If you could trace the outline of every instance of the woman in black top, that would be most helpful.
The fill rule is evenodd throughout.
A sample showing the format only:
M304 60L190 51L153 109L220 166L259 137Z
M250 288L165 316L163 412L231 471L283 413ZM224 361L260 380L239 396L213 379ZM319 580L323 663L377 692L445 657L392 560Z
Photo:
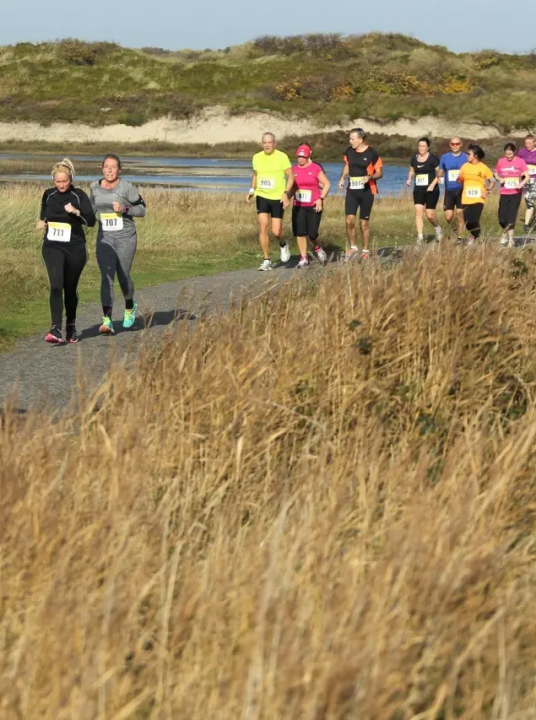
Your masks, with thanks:
M439 159L429 152L430 142L428 138L420 138L418 145L418 153L411 158L407 185L410 186L415 178L413 195L415 208L416 224L418 236L417 244L422 245L424 241L424 215L434 227L437 241L442 239L442 231L436 216L435 209L439 200L439 190L437 172L439 165Z
M85 192L73 186L74 170L72 162L67 158L53 166L52 173L55 187L46 190L42 197L40 219L37 225L37 230L45 230L42 253L50 281L50 303L52 326L44 341L59 345L65 342L76 343L78 338L75 325L78 300L77 288L80 277L87 260L86 242L84 228L94 226L96 221L95 215L89 199ZM63 339L61 328L64 302L66 315L66 339Z

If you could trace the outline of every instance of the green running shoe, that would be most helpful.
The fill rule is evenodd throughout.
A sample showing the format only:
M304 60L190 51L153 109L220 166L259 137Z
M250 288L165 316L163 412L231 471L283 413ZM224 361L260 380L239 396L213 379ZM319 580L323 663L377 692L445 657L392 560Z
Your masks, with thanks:
M137 304L135 301L132 310L125 309L123 323L123 327L128 329L132 327L136 319Z
M114 329L112 321L110 317L104 315L102 322L102 324L99 329L99 333L106 335L114 334Z

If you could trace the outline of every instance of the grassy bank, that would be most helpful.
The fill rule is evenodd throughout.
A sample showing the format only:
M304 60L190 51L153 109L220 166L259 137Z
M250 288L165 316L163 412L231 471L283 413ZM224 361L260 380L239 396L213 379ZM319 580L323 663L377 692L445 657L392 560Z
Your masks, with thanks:
M2 562L0 613L0 717L59 718L270 720L433 720L512 718L528 720L536 715L535 671L536 507L535 463L536 389L535 263L513 264L511 256L481 247L469 252L446 247L441 252L409 257L392 275L353 268L315 286L306 282L198 326L192 335L184 328L142 354L131 375L118 368L96 396L83 399L79 413L55 423L43 415L0 425L0 547Z
M383 120L434 115L450 120L472 120L498 124L508 129L536 126L536 115L532 101L536 87L536 54L512 55L489 51L456 55L445 47L429 45L403 35L374 33L360 36L318 35L283 38L268 37L221 51L199 53L188 51L169 53L153 48L132 51L112 43L89 43L73 40L37 44L25 43L0 48L0 71L4 80L0 88L0 121L81 122L96 126L118 123L134 126L162 117L190 120L203 107L221 105L238 114L251 110L262 110L305 118L315 118L320 126L350 118L373 116ZM506 92L515 102L503 102Z
M137 221L140 239L133 274L137 288L183 278L216 273L221 271L257 266L261 259L257 239L257 222L254 208L245 204L243 195L234 193L180 192L147 189L142 191L148 206L147 218ZM44 186L39 184L17 184L4 189L0 195L0 325L0 347L6 348L18 337L43 330L49 323L47 274L41 259L42 234L33 229L38 216L39 203ZM398 199L380 199L375 205L372 223L372 241L374 246L403 245L415 241L414 218L411 193ZM343 197L339 194L328 198L322 224L321 240L329 250L343 250L346 245ZM87 234L89 262L81 278L80 297L82 302L99 301L100 275L95 257L96 228ZM484 233L496 233L496 200L492 200L484 215ZM290 216L285 222L287 236L290 240ZM279 254L274 246L273 259ZM297 249L292 241L293 253Z
M32 142L12 142L0 142L0 153L43 153L63 156L77 154L101 157L111 151L121 156L156 157L160 156L194 158L202 157L215 158L233 158L250 160L253 154L259 151L259 143L248 142L238 143L194 144L178 145L171 143L84 143L68 142L64 143ZM292 155L301 142L306 141L313 147L319 160L328 161L340 161L343 153L348 145L348 133L343 130L329 133L310 133L306 137L299 135L290 135L278 141L278 148ZM370 144L377 148L384 159L407 163L412 154L416 152L417 139L404 136L370 133L368 137ZM464 138L465 142L479 142L494 159L501 156L505 142L511 140L522 146L522 139L526 133L521 131L515 131L499 139ZM449 138L432 138L432 151L438 155L449 151ZM22 163L31 165L33 161L14 160L9 162L14 169Z

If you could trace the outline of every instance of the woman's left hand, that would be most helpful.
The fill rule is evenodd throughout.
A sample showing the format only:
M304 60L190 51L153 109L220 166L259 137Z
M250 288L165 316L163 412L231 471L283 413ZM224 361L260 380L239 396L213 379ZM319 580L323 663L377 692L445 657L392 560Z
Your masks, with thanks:
M124 207L121 203L117 202L113 202L112 205L113 211L117 213L121 213L124 211Z
M68 213L80 216L80 211L76 208L70 203L69 203L64 206L65 211Z

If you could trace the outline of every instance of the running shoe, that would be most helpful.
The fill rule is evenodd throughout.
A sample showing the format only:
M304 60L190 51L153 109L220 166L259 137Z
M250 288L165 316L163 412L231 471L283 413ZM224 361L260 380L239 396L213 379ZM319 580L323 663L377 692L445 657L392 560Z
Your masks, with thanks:
M366 260L369 259L370 255L370 251L367 249L363 249L362 251L361 258L362 260Z
M360 256L359 251L357 247L350 247L345 253L342 257L342 261L345 262L349 262L353 260L358 258Z
M461 245L463 244L464 240L462 236L458 236L456 240L456 244Z
M531 232L530 231L530 225L526 224L524 224L523 229L525 233Z
M319 248L315 250L315 251L317 258L321 265L323 266L327 264L328 258L326 252L321 248Z
M517 247L516 246L514 238L510 238L508 242L508 247L513 248Z
M74 344L78 342L79 338L76 328L75 324L71 323L66 325L66 342Z
M509 243L509 239L507 233L503 233L503 234L500 240L500 245L503 246L507 246Z
M135 322L136 318L137 304L135 301L133 304L133 308L129 310L130 309L125 309L123 323L123 328L127 329L132 327Z
M291 256L290 250L288 246L288 244L284 243L286 244L280 246L280 258L281 262L285 264L290 260Z
M443 236L443 232L441 227L439 226L438 225L435 229L436 239L437 242L440 242L442 240Z
M467 246L473 246L475 243L475 238L472 236L468 239Z
M111 318L107 316L103 316L102 324L99 329L99 333L107 335L114 334L115 332Z
M298 263L297 266L298 269L303 269L308 267L310 263L309 264L309 259L306 257L302 257Z
M425 245L425 241L423 236L422 235L418 235L417 239L417 243L416 243L418 247L424 247Z
M260 271L269 271L273 269L272 263L270 259L265 259L262 263L258 269Z
M52 344L64 344L65 342L62 336L61 330L55 326L52 326L50 330L47 334L45 338L45 342Z

